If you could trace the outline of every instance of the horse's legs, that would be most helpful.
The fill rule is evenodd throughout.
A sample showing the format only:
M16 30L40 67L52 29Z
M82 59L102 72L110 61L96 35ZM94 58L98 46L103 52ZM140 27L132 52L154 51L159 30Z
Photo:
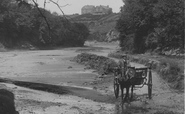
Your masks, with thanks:
M130 86L127 86L126 89L126 94L124 100L125 102L129 97L129 90Z
M122 84L120 84L121 88L121 99L123 103L123 98L124 88Z
M131 88L131 101L133 98L133 91L134 85L132 85Z

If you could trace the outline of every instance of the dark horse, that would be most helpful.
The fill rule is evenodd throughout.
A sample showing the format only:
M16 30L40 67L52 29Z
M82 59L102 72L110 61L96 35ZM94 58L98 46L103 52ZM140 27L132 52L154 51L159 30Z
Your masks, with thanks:
M121 95L122 101L126 101L129 100L129 90L131 86L131 99L133 98L133 94L134 82L137 80L133 77L135 76L135 72L134 67L128 67L127 64L128 64L127 61L122 61L121 63L120 61L117 69L118 81L118 82L120 86L121 91ZM124 88L126 88L126 93L124 99L123 98Z

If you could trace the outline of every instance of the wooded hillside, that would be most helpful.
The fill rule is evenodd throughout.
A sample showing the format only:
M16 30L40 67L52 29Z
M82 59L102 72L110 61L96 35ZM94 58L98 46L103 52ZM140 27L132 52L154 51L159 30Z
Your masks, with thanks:
M78 23L73 23L71 22L63 16L59 15L56 13L51 13L51 12L37 6L39 5L35 4L32 4L23 0L0 0L0 43L2 43L5 47L9 48L13 48L21 45L26 43L23 42L25 42L38 47L63 46L83 46L84 43L86 39L89 34L89 30L88 29L84 24Z
M184 13L184 1L182 0L123 0L124 4L124 5L121 9L121 16L119 20L117 21L117 25L116 27L120 34L119 38L120 42L120 46L121 46L123 50L127 50L131 51L135 53L143 53L148 50L153 51L155 51L159 53L163 53L163 51L172 50L184 50L184 20L185 22Z

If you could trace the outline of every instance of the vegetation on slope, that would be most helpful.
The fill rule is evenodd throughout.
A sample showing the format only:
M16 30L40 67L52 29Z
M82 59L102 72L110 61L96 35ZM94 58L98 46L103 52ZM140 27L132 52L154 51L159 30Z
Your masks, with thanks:
M90 31L90 34L88 38L88 40L105 41L107 40L107 36L106 36L109 31L114 30L115 30L116 22L119 18L120 14L118 13L111 13L113 14L97 15L87 14L76 16L70 20L74 21L79 22L86 24L86 27L87 25ZM91 27L90 23L93 23Z
M149 60L155 53L165 55L175 55L177 57L175 58L164 56L159 56L153 59L159 61L154 63L153 69L157 71L162 78L167 81L172 88L183 90L184 86L184 58L177 58L178 54L178 56L184 54L184 19L185 21L184 12L184 0L123 0L124 5L121 9L121 16L116 25L116 29L120 32L119 36L120 46L123 51L131 52L137 54L129 57L132 61L146 64ZM147 56L148 55L138 55L149 51L151 55ZM110 56L115 56L115 54L110 54Z
M0 41L5 47L12 48L16 47L25 42L27 42L32 45L39 47L43 47L43 46L47 47L52 46L83 46L83 45L89 34L89 30L88 29L84 24L80 23L73 23L68 20L63 16L61 16L55 13L52 13L42 8L40 8L23 0L1 0L0 3Z
M119 20L117 21L117 25L116 27L120 34L119 38L120 42L120 46L121 46L123 50L129 50L135 53L143 53L147 50L156 51L158 51L158 53L162 53L164 51L174 49L183 50L184 48L184 25L183 23L185 19L184 16L184 1L182 0L123 0L124 4L124 5L121 10L121 16ZM129 49L128 45L130 45Z

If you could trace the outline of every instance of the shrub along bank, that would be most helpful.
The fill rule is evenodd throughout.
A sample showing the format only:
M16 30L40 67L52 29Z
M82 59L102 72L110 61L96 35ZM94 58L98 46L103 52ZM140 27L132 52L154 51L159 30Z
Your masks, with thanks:
M184 89L184 75L183 71L184 67L179 65L174 59L167 58L153 59L148 59L148 57L129 55L128 56L129 60L133 62L137 62L138 63L147 65L148 63L152 62L152 69L158 73L161 78L168 82L169 86L173 89L182 90ZM117 63L113 60L109 58L102 56L98 56L94 54L84 53L82 53L78 55L73 59L78 63L83 64L87 66L87 68L96 69L100 74L104 74L110 73L113 69L113 67L117 66ZM120 59L122 54L120 53L111 53L107 56Z
M99 72L98 73L102 74L106 74L111 73L111 72L116 65L117 67L117 63L113 60L109 58L102 56L98 56L94 54L84 53L80 53L82 54L78 54L74 59L74 61L78 62L76 63L85 64L83 65L87 66L87 68L95 69Z

